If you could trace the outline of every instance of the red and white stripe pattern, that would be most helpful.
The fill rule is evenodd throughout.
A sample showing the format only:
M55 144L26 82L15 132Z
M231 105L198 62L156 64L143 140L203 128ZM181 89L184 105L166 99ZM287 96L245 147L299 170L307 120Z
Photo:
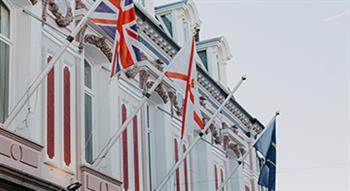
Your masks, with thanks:
M142 179L143 181L142 166L142 158L140 141L139 138L140 136L138 124L139 124L138 119L138 114L133 119L133 129L125 129L122 135L122 164L123 164L122 168L123 180L122 178L123 183L122 187L124 191L138 191L143 190L143 186ZM128 109L125 104L122 104L121 108L121 112L122 124L127 119Z
M203 129L204 128L204 124L202 120L201 115L199 108L199 96L197 82L197 74L196 65L194 60L195 50L195 41L192 37L192 41L188 41L175 57L169 67L168 72L166 72L166 76L174 80L179 86L181 88L185 89L184 106L183 116L182 119L181 138L184 138L185 130L187 131L196 127Z

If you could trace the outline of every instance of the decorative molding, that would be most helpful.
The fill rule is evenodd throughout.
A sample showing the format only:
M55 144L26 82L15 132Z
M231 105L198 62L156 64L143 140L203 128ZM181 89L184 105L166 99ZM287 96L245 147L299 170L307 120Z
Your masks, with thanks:
M87 9L87 7L83 2L82 0L75 0L75 10L83 9Z
M59 27L67 27L73 20L73 16L72 7L70 6L70 2L66 1L67 9L67 13L64 17L59 11L59 8L57 4L56 5L55 0L43 0L42 3L43 3L42 18L45 22L47 19L47 9L49 9L54 16L56 18L54 18L56 22Z
M34 5L39 1L35 0L31 0L29 1L33 4L31 5Z
M16 169L5 164L0 164L0 176L2 180L5 180L14 184L27 187L26 188L26 190L47 191L52 191L65 190L65 188L60 186L56 184L35 176L30 172L26 171L22 169ZM23 190L20 188L18 188L18 190Z
M40 151L44 148L43 146L39 144L25 138L12 132L8 131L3 128L0 128L0 136L3 136L14 141L15 141L28 147L35 150Z
M99 37L95 35L91 34L86 34L84 37L84 41L86 44L86 42L94 45L101 50L101 51L111 63L112 60L112 54L113 56L111 49L106 42L106 38L104 37Z
M78 49L79 49L79 53L82 53L84 46L84 38L86 30L88 26L86 25L84 25L79 32L75 40L78 42L79 42Z
M18 170L24 170L33 174L39 175L40 171L42 156L41 154L44 147L40 145L18 135L4 129L0 129L0 163L6 164L6 165L14 167Z
M121 189L120 185L121 187L122 182L118 180L104 174L96 170L86 166L81 166L80 169L82 173L81 172L82 180L82 186L83 190L100 191L117 191Z

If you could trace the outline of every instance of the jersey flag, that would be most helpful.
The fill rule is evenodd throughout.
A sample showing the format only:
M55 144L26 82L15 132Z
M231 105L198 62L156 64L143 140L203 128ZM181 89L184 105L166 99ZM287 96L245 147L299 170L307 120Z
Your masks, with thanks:
M188 130L194 130L194 127L204 128L204 123L203 123L199 107L199 97L197 81L197 71L195 62L194 57L196 49L195 48L195 41L193 37L192 39L187 42L175 57L169 67L168 72L166 72L166 76L174 81L181 88L185 90L184 104L182 120L181 137L182 139L186 131L191 132Z
M136 21L136 17L134 5L133 0L103 0L92 14L90 18L90 21L97 25L101 29L112 39L114 40L112 62L111 77L121 70L127 69L135 64L138 60L139 62L140 54L139 48L137 48L138 40L138 35Z

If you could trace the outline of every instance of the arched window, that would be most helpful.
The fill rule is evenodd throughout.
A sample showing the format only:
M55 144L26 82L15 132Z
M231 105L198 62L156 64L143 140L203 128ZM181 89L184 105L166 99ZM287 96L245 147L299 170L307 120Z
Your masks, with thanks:
M93 97L94 97L92 85L92 68L90 64L85 60L84 65L84 85L85 87L84 94L85 118L85 158L86 162L91 164L93 160L93 138L92 134L93 128Z
M10 36L10 11L3 1L0 1L0 123L4 122L8 114L8 100L9 94L8 96L9 88L9 55L11 43Z

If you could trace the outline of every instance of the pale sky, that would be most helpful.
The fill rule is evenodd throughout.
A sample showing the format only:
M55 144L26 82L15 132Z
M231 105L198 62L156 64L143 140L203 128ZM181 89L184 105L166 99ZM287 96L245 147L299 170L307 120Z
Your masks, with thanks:
M281 115L278 119L277 143L278 147L278 174L277 191L350 191L350 103L349 99L350 93L350 0L194 0L197 6L202 23L201 32L201 40L223 35L227 38L234 58L228 65L230 88L235 85L242 74L247 74L248 79L235 96L243 107L265 124L270 120L276 110L280 109ZM173 1L155 0L159 4L169 3Z

